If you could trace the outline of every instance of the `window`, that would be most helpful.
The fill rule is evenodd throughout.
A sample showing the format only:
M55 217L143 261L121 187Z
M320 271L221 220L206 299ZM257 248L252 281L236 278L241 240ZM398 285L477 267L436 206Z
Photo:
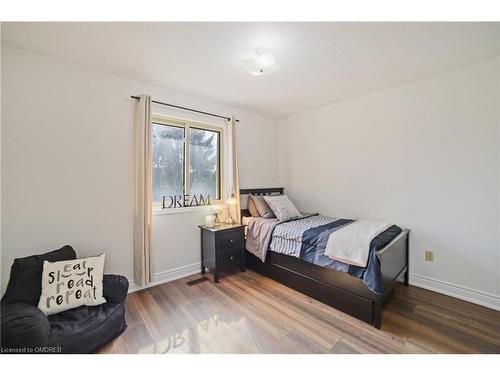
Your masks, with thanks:
M153 207L162 207L164 196L181 196L188 195L190 202L193 196L199 198L200 194L206 199L208 195L212 201L221 199L221 136L222 130L208 125L190 123L173 120L166 120L155 118L152 127L152 167ZM169 199L167 206L171 204Z
M157 124L153 124L152 129L152 170L153 202L162 202L163 196L180 195L184 195L184 146L185 128Z
M195 128L190 128L189 141L189 151L190 155L189 162L189 172L190 176L189 195L208 195L215 199L220 199L219 192L219 132Z

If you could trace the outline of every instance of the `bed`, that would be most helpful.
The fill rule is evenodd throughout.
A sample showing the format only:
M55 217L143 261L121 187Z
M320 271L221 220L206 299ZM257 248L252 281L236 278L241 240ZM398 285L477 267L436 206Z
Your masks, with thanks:
M377 328L381 326L381 312L384 304L390 296L396 283L401 281L408 286L409 268L408 264L409 252L409 230L392 226L375 238L371 244L370 260L365 268L350 266L337 262L327 262L320 245L307 248L302 245L302 250L298 252L293 250L293 246L280 243L287 240L282 235L301 227L298 223L283 222L276 225L272 231L272 240L263 260L246 250L246 263L247 267L322 302L370 324ZM313 225L331 230L340 224L345 225L353 221L346 219L332 219L316 214L310 214L301 219L305 227ZM283 195L284 187L276 188L240 189L241 202L245 202L248 194L257 195ZM243 223L248 224L251 216L247 209L241 209ZM306 233L311 233L319 238L318 230L313 230Z

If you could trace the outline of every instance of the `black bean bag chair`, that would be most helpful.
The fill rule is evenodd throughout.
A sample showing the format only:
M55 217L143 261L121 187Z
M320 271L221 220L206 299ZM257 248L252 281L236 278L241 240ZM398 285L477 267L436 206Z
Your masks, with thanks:
M0 303L1 327L1 344L3 353L93 353L122 333L127 327L125 319L125 309L124 304L129 285L128 281L125 277L116 275L104 275L103 282L103 293L107 302L97 306L83 306L52 315L46 316L37 308L41 292L41 282L44 260L53 262L76 259L76 254L71 246L67 245L62 248L48 253L15 259L11 269L10 279L5 293Z

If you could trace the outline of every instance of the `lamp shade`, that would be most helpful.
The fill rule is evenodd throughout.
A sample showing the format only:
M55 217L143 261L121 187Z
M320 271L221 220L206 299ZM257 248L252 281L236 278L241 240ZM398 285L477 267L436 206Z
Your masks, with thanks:
M237 199L234 196L230 197L228 200L227 198L226 204L231 205L236 205L237 203Z

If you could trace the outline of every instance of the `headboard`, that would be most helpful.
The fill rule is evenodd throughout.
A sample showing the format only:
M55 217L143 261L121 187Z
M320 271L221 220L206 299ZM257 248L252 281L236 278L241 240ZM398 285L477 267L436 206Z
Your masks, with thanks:
M241 216L251 216L246 206L247 199L242 199L241 196L250 194L255 195L283 195L284 189L283 187L277 187L275 188L260 188L244 189L240 189L240 203L244 202L245 208L241 208Z

